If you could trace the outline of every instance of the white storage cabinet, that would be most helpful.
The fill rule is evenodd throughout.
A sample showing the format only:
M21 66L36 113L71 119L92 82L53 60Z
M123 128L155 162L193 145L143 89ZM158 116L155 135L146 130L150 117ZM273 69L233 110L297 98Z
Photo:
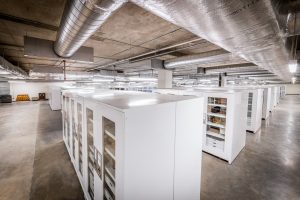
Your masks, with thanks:
M158 93L181 95L192 95L200 97L204 97L204 110L205 124L203 133L203 151L225 160L226 160L230 165L244 147L246 142L246 124L247 102L247 90L243 89L214 88L213 88L205 88L201 89L190 90L172 89L158 89L154 91Z
M271 87L264 87L263 90L263 97L262 114L262 119L264 120L268 119L271 111L272 111L271 100Z
M283 98L286 94L286 86L285 85L281 85L280 88L280 98Z
M62 103L63 134L63 138L73 165L82 187L86 194L85 187L86 183L85 182L85 178L87 175L84 170L84 166L86 166L86 163L84 159L84 154L85 152L83 148L84 144L84 126L83 119L84 121L83 115L84 97L87 97L95 91L90 90L78 89L69 89L71 90L66 90L62 92L62 99L63 105Z
M248 91L248 100L247 119L247 131L253 132L254 133L258 131L260 129L261 125L262 116L263 104L263 96L264 90L262 89L251 89L249 90Z
M272 94L272 102L271 104L273 108L275 108L279 102L280 90L278 86L272 86L272 90L271 88Z
M60 110L61 108L61 88L59 87L52 87L48 89L50 90L49 93L49 103L51 110Z
M203 122L203 98L188 97L178 96L111 91L111 92L96 93L89 97L83 97L83 148L83 179L79 179L83 187L86 199L109 200L115 199L124 200L163 200L200 199L201 160L203 124L198 122ZM68 150L71 157L72 157L72 150Z
M205 133L203 136L203 151L209 153L225 160L230 164L231 164L245 146L246 138L246 93L241 91L236 91L232 92L226 91L221 92L205 92L204 95L206 97L204 111L206 115L206 121L205 119L206 126Z

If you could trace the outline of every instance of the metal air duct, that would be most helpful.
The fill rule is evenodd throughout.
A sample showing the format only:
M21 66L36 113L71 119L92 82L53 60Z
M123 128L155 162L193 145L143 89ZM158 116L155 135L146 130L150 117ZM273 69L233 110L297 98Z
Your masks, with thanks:
M187 56L183 56L178 58L167 60L165 63L165 68L170 69L192 65L198 65L211 63L222 62L239 63L245 61L239 57L232 54L223 50L215 50L217 51L212 51L204 53L193 55Z
M211 1L205 0L187 0L183 1L167 0L131 0L131 1L166 20L186 29L199 36L249 61L276 74L283 79L290 80L291 76L288 70L288 53L285 48L285 42L282 36L283 34L279 26L278 16L276 16L275 4L275 0L215 0Z
M57 34L57 38L54 44L54 50L56 54L62 57L69 57L73 55L84 43L90 36L94 34L101 25L118 9L127 1L121 0L68 0L66 5L64 11L60 26Z
M14 65L9 62L1 56L0 55L0 77L1 75L1 74L3 75L9 75L9 74L12 75L22 78L28 77L28 74L22 69L21 68ZM7 72L7 74L5 73L1 73L1 72Z

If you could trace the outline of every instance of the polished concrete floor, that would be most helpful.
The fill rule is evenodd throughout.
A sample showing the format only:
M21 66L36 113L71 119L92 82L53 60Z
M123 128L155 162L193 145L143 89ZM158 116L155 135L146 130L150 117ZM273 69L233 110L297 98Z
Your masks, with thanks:
M0 104L0 200L7 200L49 200L67 200L84 199L83 194L62 140L61 125L61 116L59 111L51 111L46 102L23 102L25 103ZM247 145L232 165L228 165L226 162L204 153L203 160L202 177L201 200L300 200L300 96L287 96L281 102L268 121L264 122L261 131L255 134L247 134Z
M0 104L0 200L73 200L84 199L80 185L73 168L62 139L62 133L61 116L60 111L51 111L47 102L20 102L22 103L4 104Z
M263 123L261 130L255 134L247 133L247 139L246 146L234 162L230 165L223 161L204 153L202 174L201 200L300 200L300 96L286 96L275 109L269 119Z

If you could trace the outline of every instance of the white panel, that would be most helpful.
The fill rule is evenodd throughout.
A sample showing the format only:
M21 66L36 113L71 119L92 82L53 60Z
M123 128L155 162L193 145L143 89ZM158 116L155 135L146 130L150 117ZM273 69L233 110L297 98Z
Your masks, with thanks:
M167 103L153 106L148 106L137 108L133 108L126 112L125 151L125 164L124 168L125 172L124 177L124 191L125 191L123 200L173 200L174 151L175 133L175 103Z
M51 87L49 90L49 96L48 94L49 100L49 104L51 109L54 110L60 110L61 108L61 88L59 87Z
M270 111L271 101L271 88L264 88L263 95L263 100L262 113L262 117L263 119L267 119L269 117L269 113L271 110Z
M256 111L255 126L255 130L253 131L257 132L260 129L261 125L262 116L262 112L263 96L263 89L258 89L257 94L257 98Z
M8 82L0 82L0 95L9 95L10 93L10 87Z
M229 156L229 163L231 164L232 162L238 155L245 146L246 140L246 128L247 108L247 99L246 94L248 93L244 93L240 92L241 93L236 93L234 98L232 100L232 104L230 105L232 109L228 109L233 111L232 119L233 123L231 139L231 146L228 148L231 148L231 153Z
M185 199L192 200L200 200L201 171L202 149L203 119L203 98L201 98L177 103L176 112L176 128L175 159L174 196L174 200L181 200Z

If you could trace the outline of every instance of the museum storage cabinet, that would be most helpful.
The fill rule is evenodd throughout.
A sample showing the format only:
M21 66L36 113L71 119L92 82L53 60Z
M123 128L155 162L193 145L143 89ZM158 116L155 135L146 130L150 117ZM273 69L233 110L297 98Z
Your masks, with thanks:
M245 146L246 140L246 92L237 90L226 90L222 91L208 91L204 93L205 101L204 105L205 119L205 132L203 135L203 151L204 151L227 161L230 165Z
M103 91L85 95L77 93L63 92L64 110L63 108L64 140L85 194L85 199L111 200L115 199L124 200L146 200L150 199L163 200L199 199L200 195L203 122L203 98L121 91Z
M253 132L254 133L258 131L260 129L261 125L262 118L263 102L263 96L264 90L260 88L261 89L249 89L248 92L248 100L247 119L247 131Z
M246 124L247 102L247 90L222 88L204 88L200 89L189 90L175 89L157 89L153 92L167 94L204 97L204 122L205 124L203 134L203 151L225 160L230 164L236 158L240 151L244 148L246 140Z
M283 98L286 94L286 86L285 85L281 85L280 88L280 98Z
M263 90L263 97L262 114L262 119L264 120L268 119L271 111L271 87L264 87Z
M51 110L60 110L61 108L61 88L59 87L50 87L49 90L49 103Z

